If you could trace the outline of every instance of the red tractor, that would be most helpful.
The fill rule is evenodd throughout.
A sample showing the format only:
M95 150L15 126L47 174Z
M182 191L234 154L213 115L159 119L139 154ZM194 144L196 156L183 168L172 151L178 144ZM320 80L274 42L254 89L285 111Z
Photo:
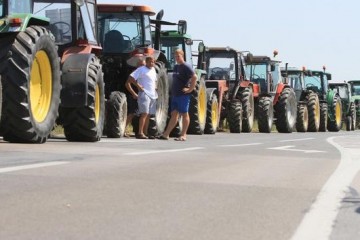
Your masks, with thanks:
M241 82L241 86L239 91L243 106L243 114L244 118L243 125L243 132L252 132L252 126L254 113L256 113L257 117L259 131L267 133L271 132L273 121L275 120L276 129L282 133L291 133L294 129L297 113L297 104L294 90L290 86L288 83L283 81L280 69L280 61L274 60L267 56L253 56L248 53L246 68L250 76L250 80L245 79ZM274 52L275 57L278 52Z
M128 61L135 56L141 54L146 55L150 55L154 53L153 42L151 32L151 21L150 16L156 15L151 7L129 4L98 4L99 15L98 20L100 42L104 48L101 54L101 61L103 65L104 78L105 82L105 95L107 100L107 110L105 126L105 132L108 137L121 137L124 133L127 114L127 106L125 83L129 75L136 67ZM148 135L156 135L161 133L165 130L168 113L168 106L169 100L167 71L165 66L166 58L161 51L157 59L155 68L157 73L157 89L158 93L157 106L157 110L155 116L151 116L148 131ZM163 11L160 11L157 16L159 24L163 15ZM133 125L135 133L138 126L136 117Z

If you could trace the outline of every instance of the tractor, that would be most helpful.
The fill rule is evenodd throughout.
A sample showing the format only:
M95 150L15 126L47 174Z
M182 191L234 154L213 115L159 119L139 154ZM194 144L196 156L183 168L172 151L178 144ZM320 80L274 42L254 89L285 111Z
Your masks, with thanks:
M344 83L331 83L329 84L329 88L334 91L340 96L342 103L342 122L345 122L346 130L348 131L352 131L356 129L356 112L355 101L353 97L352 98L351 84L346 82L342 82Z
M214 134L217 129L217 119L214 124L215 125L209 124L212 120L212 115L215 119L218 116L213 114L210 109L218 110L216 95L212 95L211 99L207 98L210 94L207 95L205 81L206 72L202 69L196 68L195 71L198 80L196 84L196 87L191 96L189 112L190 118L190 122L187 134L200 134L204 133L209 134ZM173 23L162 21L161 25L178 25L178 30L174 30L160 31L160 45L155 47L165 54L167 60L166 64L168 72L170 87L169 92L171 97L171 86L173 70L176 63L175 60L174 53L176 49L182 49L184 52L184 58L187 63L192 66L194 65L193 61L192 50L193 41L190 35L186 33L186 21L181 20L177 23ZM156 32L152 35L156 37ZM176 127L175 130L179 131Z
M56 123L63 125L65 138L70 141L81 141L92 142L99 141L102 137L105 107L104 87L102 67L97 56L101 50L97 40L95 20L97 16L96 7L96 0L3 0L0 4L1 17L0 22L0 74L3 88L1 126L4 141L24 143L45 143Z
M281 70L283 76L289 84L294 90L296 95L297 105L297 113L296 130L299 132L311 132L326 131L326 127L324 124L320 125L320 117L321 115L323 120L325 115L326 118L326 112L324 113L324 108L320 108L320 100L317 93L310 88L306 88L305 83L305 77L312 74L304 68L287 67L287 66Z
M346 81L351 85L351 90L352 100L354 101L356 110L356 124L355 129L359 127L360 117L360 80L348 80L350 81Z
M127 114L126 103L127 105L125 83L130 73L137 68L128 61L138 55L153 55L157 60L155 66L157 74L157 89L158 95L157 108L155 116L151 116L148 131L148 135L154 136L163 132L165 128L168 114L169 95L168 90L168 78L165 64L166 58L162 52L157 56L154 55L153 43L151 33L151 21L150 16L156 15L151 7L129 4L98 4L98 30L100 42L103 47L101 55L101 61L103 67L105 86L105 96L107 100L105 128L105 134L109 137L121 137L124 133ZM138 125L137 122L138 118L135 117L133 123L134 132L137 132ZM160 22L164 11L160 11L155 18Z
M246 59L246 70L248 71L250 78L249 80L245 80L241 83L240 94L242 100L244 120L243 127L246 132L251 132L254 115L255 113L257 119L259 132L270 133L272 129L273 122L275 122L276 128L280 133L290 133L293 131L296 121L297 113L295 92L288 83L283 81L280 69L280 61L272 59L267 56L254 56L250 53L248 53ZM274 56L276 56L278 52L274 51Z
M319 131L327 131L337 132L341 129L342 121L342 104L341 99L338 93L328 87L329 83L331 79L331 74L326 72L326 69L324 65L323 71L319 70L309 70L304 78L305 84L306 89L311 91L317 94L319 98L320 104L320 122Z
M240 83L246 78L245 71L245 61L242 53L230 47L205 47L201 41L198 47L198 69L204 69L207 75L205 81L208 98L211 106L211 117L207 122L209 129L216 129L218 126L221 130L226 119L231 133L241 133L242 129L243 118L242 115L243 107L240 96ZM214 109L217 105L218 109Z

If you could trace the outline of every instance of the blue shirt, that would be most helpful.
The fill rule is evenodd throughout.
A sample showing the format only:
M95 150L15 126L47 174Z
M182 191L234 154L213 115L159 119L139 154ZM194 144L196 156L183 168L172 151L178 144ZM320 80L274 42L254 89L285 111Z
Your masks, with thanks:
M176 96L187 95L182 90L183 88L188 87L189 87L189 81L194 74L194 70L193 69L188 63L183 63L185 64L178 64L174 66L173 76L172 89L172 95Z

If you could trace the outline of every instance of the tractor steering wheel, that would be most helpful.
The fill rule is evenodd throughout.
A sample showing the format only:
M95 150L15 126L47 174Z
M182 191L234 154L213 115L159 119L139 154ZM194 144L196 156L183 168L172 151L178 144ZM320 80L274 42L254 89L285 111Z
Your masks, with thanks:
M219 67L214 67L211 71L211 73L216 74L218 72L225 72L225 70L223 68Z
M56 27L58 29L59 29L63 30L62 34L68 34L66 33L70 32L71 28L70 24L62 21L58 21L60 22L54 22L52 25ZM66 27L63 27L64 26Z

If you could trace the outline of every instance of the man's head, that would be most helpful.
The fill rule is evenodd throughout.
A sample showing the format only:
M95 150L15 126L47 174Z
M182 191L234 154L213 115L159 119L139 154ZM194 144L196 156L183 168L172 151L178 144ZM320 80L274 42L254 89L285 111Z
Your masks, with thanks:
M176 50L175 51L175 58L176 62L180 64L184 63L184 54L183 50L179 49L178 49Z
M155 61L153 57L151 56L147 56L145 60L145 63L148 68L150 68L154 67Z

